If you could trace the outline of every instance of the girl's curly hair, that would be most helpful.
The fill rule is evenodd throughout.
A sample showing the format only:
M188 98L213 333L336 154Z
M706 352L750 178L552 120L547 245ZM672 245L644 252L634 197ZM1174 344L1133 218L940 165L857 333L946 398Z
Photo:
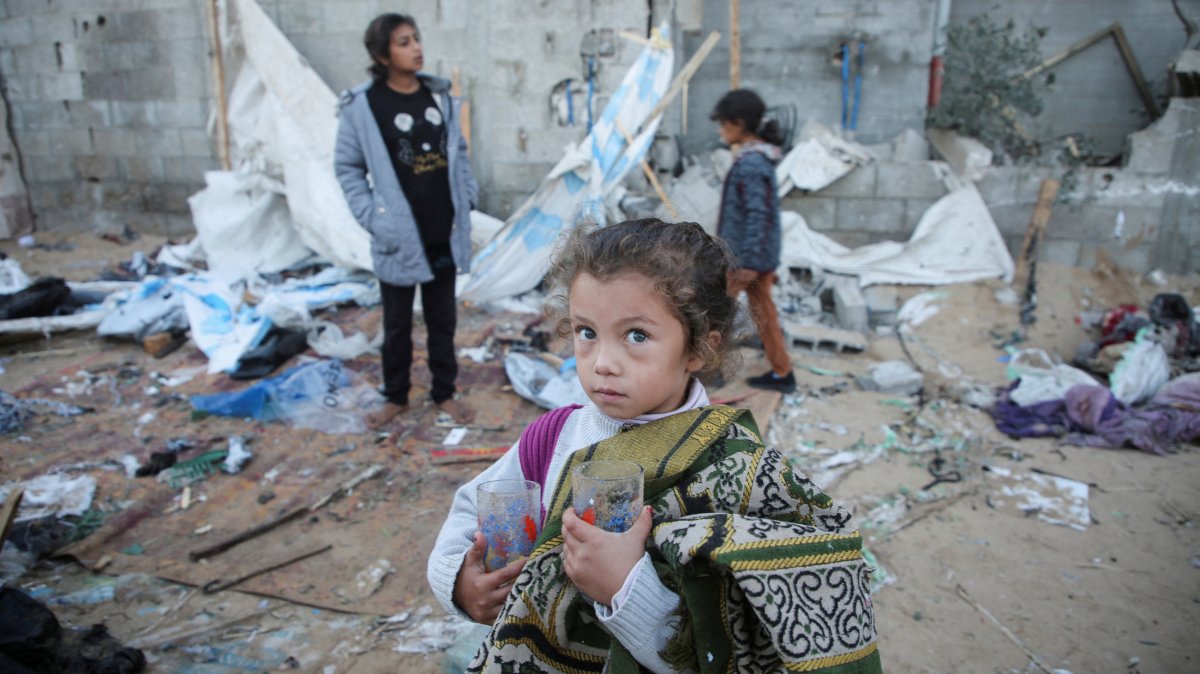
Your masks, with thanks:
M650 218L622 222L601 228L586 224L579 225L559 242L546 277L548 297L544 306L560 337L571 335L569 315L570 287L579 274L586 273L602 281L634 272L652 280L686 330L691 352L702 357L704 364L698 375L723 369L732 351L732 333L737 302L726 293L728 272L736 268L731 253L722 241L706 233L700 225L692 222L669 223ZM708 336L714 330L721 336L717 345L710 344Z

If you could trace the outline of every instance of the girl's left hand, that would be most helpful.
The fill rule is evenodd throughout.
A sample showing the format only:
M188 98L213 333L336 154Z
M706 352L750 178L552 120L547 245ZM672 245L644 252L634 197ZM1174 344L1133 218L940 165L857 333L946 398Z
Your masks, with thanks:
M611 607L612 598L620 590L629 574L644 555L646 542L653 525L650 507L645 507L630 529L621 533L608 532L586 523L576 515L573 508L568 507L564 512L562 530L564 538L564 569L567 575L584 594Z

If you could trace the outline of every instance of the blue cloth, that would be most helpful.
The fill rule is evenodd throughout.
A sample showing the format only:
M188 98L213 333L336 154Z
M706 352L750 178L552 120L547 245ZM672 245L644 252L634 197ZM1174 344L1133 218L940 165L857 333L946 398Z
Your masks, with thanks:
M344 93L341 98L334 162L335 172L353 216L371 236L371 252L375 274L382 281L399 286L410 286L431 281L434 277L412 211L398 179L366 95L375 80L369 80ZM478 199L478 186L470 167L466 141L460 127L460 100L450 94L450 83L446 79L420 74L421 81L439 100L439 106L446 117L448 166L452 200L455 213L450 244L455 264L461 272L469 271L471 254L470 231L470 211Z
M722 193L718 234L727 244L737 261L738 268L763 272L774 271L780 264L782 234L778 193L775 177L775 165L782 155L778 147L764 142L753 142L740 148L736 158L726 177Z

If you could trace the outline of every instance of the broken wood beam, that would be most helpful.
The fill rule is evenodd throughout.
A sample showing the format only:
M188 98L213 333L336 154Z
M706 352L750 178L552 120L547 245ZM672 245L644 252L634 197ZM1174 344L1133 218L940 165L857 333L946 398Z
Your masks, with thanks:
M686 64L679 71L668 90L657 104L636 128L633 133L635 137L641 133L643 129L661 114L690 80L706 58L719 41L720 37L720 31L712 31Z
M1021 247L1013 280L1013 287L1019 290L1027 288L1033 279L1039 247L1050 219L1052 206L1060 186L1060 182L1052 177L1042 180L1034 210Z

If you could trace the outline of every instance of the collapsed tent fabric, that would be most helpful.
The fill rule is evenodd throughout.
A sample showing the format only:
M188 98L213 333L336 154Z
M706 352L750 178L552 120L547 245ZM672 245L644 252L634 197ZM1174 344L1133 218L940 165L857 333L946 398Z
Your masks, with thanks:
M783 264L793 267L818 267L832 272L858 276L860 285L864 287L875 284L913 284L934 285L966 282L997 277L1010 282L1014 269L1013 260L982 197L974 185L969 183L958 187L926 210L909 240L905 242L886 241L851 249L809 228L801 215L790 211L783 212Z
M304 244L328 260L346 268L372 270L369 235L354 220L333 173L333 152L335 143L337 99L334 93L270 20L255 0L233 0L230 4L247 66L255 71L265 87L264 104L258 112L269 116L271 124L251 124L247 127L270 136L257 138L271 154L270 159L282 173L288 205L297 231Z
M574 226L582 215L604 224L603 199L643 157L653 139L662 116L646 119L666 91L671 81L674 57L666 24L659 28L660 36L645 47L612 95L603 113L588 135L576 145L567 147L564 156L542 182L535 192L509 219L494 239L478 253L473 261L471 279L462 289L461 297L478 302L500 299L525 292L535 287L544 275L553 245L560 232ZM633 134L641 130L628 144L623 132Z

